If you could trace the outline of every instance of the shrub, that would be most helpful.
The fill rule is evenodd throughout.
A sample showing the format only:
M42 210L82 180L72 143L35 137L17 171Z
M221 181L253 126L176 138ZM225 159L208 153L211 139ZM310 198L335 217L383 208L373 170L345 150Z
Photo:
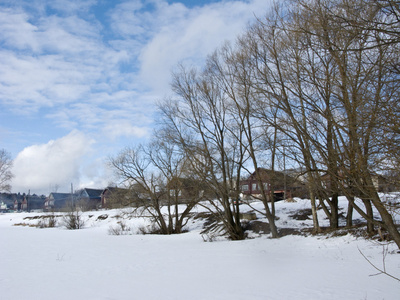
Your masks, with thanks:
M110 226L108 233L111 235L124 235L131 234L131 229L130 227L126 225L125 221L119 221L116 226Z
M145 235L148 234L161 234L161 230L159 226L158 226L154 223L150 224L152 225L144 226L144 225L139 227L138 229L138 233L141 234Z
M49 228L51 228L56 227L57 221L56 217L54 215L50 215L48 218L48 220L47 224Z
M83 228L85 223L82 216L82 213L78 211L72 211L63 216L63 222L65 227L70 230L80 229Z
M57 219L55 215L53 214L50 215L42 216L41 220L38 223L38 227L41 228L52 228L56 227L57 221Z

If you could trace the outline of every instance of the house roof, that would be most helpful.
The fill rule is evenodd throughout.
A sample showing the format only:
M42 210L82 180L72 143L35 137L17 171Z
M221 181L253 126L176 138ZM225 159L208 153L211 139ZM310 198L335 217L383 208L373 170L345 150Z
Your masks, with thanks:
M113 187L108 187L103 190L102 191L101 195L105 195L105 193L110 192L108 193L113 193L124 192L124 193L128 191L129 190L125 188Z
M50 193L49 198L51 198L51 197L56 201L67 200L71 199L71 193Z
M84 190L87 194L89 197L90 198L100 198L103 191L103 189L97 189L85 188Z
M37 196L30 196L26 199L28 200L27 204L28 202L29 209L36 209L43 208L44 202L45 202L45 198Z
M28 201L28 202L34 203L33 202L37 203L35 202L40 203L44 203L45 199L46 198L35 196L31 196L27 197Z

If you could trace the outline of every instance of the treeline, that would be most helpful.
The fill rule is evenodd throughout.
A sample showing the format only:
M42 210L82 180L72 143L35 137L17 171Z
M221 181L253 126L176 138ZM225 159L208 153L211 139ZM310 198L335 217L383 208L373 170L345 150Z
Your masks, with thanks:
M377 227L385 229L400 248L400 234L386 205L379 197L375 180L380 174L390 178L394 187L398 184L398 171L400 159L400 120L399 82L400 9L397 1L342 0L290 0L276 2L263 17L257 19L235 43L227 43L210 55L201 70L179 65L172 79L173 97L159 103L160 115L158 128L150 145L126 150L111 161L122 177L140 186L149 194L153 204L151 208L160 227L172 228L169 233L176 232L173 224L179 224L177 207L166 219L159 210L158 196L172 178L192 178L212 191L208 196L214 209L230 239L243 239L244 234L240 219L238 199L240 192L240 179L255 170L272 236L279 237L279 231L275 224L273 188L265 187L262 182L261 166L273 170L278 168L278 158L284 155L291 165L302 170L310 196L315 233L320 231L317 213L317 204L323 208L333 229L339 226L338 195L346 195L349 205L347 225L351 227L353 208L366 219L368 232L372 233ZM172 204L176 203L178 192L165 194ZM380 220L373 219L373 209L380 213ZM193 201L205 198L196 194Z

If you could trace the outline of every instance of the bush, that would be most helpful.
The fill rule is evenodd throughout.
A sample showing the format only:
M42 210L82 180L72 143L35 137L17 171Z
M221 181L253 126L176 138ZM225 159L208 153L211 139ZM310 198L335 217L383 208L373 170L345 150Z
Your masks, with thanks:
M47 216L43 216L41 220L40 219L36 227L43 228L52 228L56 227L57 221L56 216L54 215L49 215Z
M72 211L63 216L63 222L65 227L70 230L80 229L83 228L85 223L82 217L82 213L78 211Z
M52 216L49 216L48 220L47 224L48 222L48 227L51 228L55 227L57 222L57 220L55 216L54 215L50 215Z
M111 235L124 235L131 234L131 229L130 227L126 225L125 221L120 221L116 223L119 225L114 226L110 226L108 233Z
M153 223L151 225L145 226L144 225L139 227L138 229L138 233L143 235L150 234L160 234L162 233L160 227Z

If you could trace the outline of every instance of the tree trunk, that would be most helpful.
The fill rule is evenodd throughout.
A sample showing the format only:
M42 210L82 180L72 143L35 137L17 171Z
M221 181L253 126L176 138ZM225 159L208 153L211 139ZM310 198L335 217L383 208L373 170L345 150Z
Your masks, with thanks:
M310 192L311 206L313 221L313 228L314 234L321 232L321 230L319 224L317 212L316 201L314 192L311 190Z
M352 204L354 201L354 197L352 196L348 196L352 199L349 199L347 212L346 221L346 226L348 227L352 227L353 225L353 212L354 208Z
M367 217L368 215L367 224L367 232L371 237L374 233L374 225L372 221L373 217L373 210L372 206L371 201L367 199L363 199L362 201L363 201L366 211Z
M383 227L387 230L389 234L396 244L399 249L400 249L400 234L392 217L380 199L378 194L373 184L371 177L369 177L371 176L367 177L365 181L367 184L366 192L367 190L368 195L370 195L370 200L374 206L378 211L381 217L383 223Z
M394 241L400 250L400 234L396 226L392 217L383 205L378 196L377 194L375 199L372 200L374 205L377 209L380 214L381 217L385 228Z
M333 229L337 229L339 226L339 218L338 199L338 195L336 194L334 194L329 202L331 210L330 219L330 228Z

